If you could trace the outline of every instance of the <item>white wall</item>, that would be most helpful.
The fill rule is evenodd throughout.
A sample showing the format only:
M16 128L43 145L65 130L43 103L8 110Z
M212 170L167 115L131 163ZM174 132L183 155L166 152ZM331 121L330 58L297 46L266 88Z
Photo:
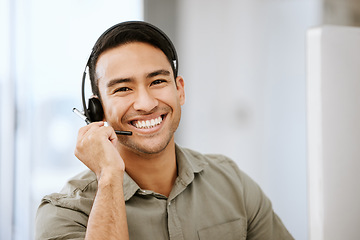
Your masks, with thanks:
M226 154L234 159L240 167L258 182L272 201L276 211L295 238L299 240L307 238L306 148L305 35L308 28L319 24L321 15L320 2L312 0L266 0L244 0L240 1L222 0L183 0L177 2L177 19L178 27L176 43L180 60L180 73L185 79L187 97L178 138L181 145L196 149L202 152L214 152Z
M359 239L360 233L359 225L360 219L360 190L359 186L360 180L359 172L360 166L360 150L359 146L360 138L360 63L360 28L332 26L325 26L320 28L312 29L308 34L308 67L309 71L308 78L308 110L309 178L309 222L310 226L309 233L311 240Z

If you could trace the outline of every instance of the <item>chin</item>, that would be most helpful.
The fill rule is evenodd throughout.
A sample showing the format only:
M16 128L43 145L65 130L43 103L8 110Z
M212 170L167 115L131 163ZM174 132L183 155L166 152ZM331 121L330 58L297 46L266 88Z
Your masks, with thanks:
M158 154L164 151L172 140L172 136L168 141L163 141L155 143L154 142L156 141L152 140L148 141L145 143L138 143L134 141L132 141L128 138L124 141L120 140L121 144L123 145L129 150L139 155L151 155Z

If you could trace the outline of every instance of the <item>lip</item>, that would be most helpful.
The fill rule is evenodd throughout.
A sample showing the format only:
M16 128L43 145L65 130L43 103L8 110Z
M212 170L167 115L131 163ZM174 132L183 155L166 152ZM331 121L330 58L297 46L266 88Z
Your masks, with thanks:
M139 116L134 117L128 120L128 124L133 132L136 132L144 134L146 133L147 134L152 133L157 131L162 127L167 116L167 114L165 113L163 114L155 114ZM161 123L153 127L149 128L137 128L134 124L135 121L143 121L150 120L158 118L159 117L163 118L162 119Z

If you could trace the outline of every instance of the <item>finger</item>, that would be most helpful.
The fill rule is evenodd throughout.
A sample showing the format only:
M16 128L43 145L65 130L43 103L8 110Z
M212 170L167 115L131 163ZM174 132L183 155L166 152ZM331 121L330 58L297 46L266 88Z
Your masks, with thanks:
M116 134L114 129L110 126L104 126L104 128L105 128L108 135L108 139L113 143L116 141L117 141L118 138Z
M81 141L102 141L106 140L112 142L113 142L118 139L113 128L109 126L105 126L104 124L96 124L98 125L94 125L89 128L82 137Z
M94 129L98 128L102 126L104 126L104 122L100 122L102 121L98 122L94 122L79 129L78 133L78 137L84 137L84 135L92 129Z
M116 140L117 140L117 136L114 129L110 126L109 126L103 125L105 126L102 126L97 130L94 131L99 131L98 135L102 136L112 142Z
M75 150L75 154L80 160L80 157L84 152L87 147L88 149L89 144L93 143L94 144L98 140L100 140L99 132L98 132L100 128L104 126L104 122L94 122L79 129L76 145Z

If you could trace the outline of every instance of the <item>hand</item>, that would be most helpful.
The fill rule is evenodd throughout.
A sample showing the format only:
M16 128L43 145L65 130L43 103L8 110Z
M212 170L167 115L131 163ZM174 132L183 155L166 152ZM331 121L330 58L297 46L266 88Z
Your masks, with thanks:
M78 133L78 137L76 146L75 151L75 156L97 175L98 181L102 175L106 171L115 172L121 171L125 171L125 166L124 162L119 153L116 147L118 143L118 140L113 128L108 126L104 126L104 122L95 122L81 128Z
M96 174L98 181L98 188L91 211L89 216L85 239L129 239L124 196L123 189L123 179L125 168L124 162L119 153L117 148L118 140L113 128L105 126L103 122L95 122L83 127L79 131L75 152L75 156L87 166L91 170Z

